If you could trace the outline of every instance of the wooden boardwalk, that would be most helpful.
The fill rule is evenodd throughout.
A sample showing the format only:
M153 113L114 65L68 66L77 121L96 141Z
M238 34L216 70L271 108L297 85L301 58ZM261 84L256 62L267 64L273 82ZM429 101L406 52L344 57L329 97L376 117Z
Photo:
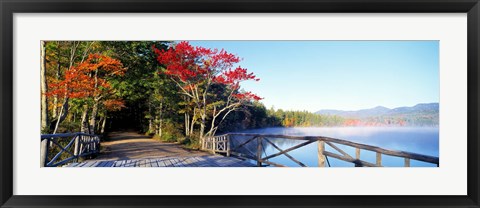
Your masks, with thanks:
M84 161L85 162L67 164L65 167L250 167L255 166L247 161L233 157L226 157L219 155L213 155L207 152L187 149L178 144L174 143L161 142L144 135L133 132L125 131L127 132L113 132L109 134L107 141L101 143L102 150L96 158Z
M110 161L117 160L131 160L155 158L172 157L182 157L205 156L211 155L210 153L202 151L187 149L178 144L158 141L153 139L149 136L147 136L134 132L125 131L123 132L115 132L109 133L107 141L101 141L101 153L93 160L106 160Z
M182 157L176 157L156 158L146 159L124 160L113 161L95 160L88 160L84 162L78 163L73 163L66 166L67 167L134 167L255 167L255 165L246 161L237 158L231 157L226 157L218 155L212 155L210 156L204 156Z
M402 151L385 149L380 147L357 143L345 140L321 136L300 136L257 134L234 133L205 138L200 142L202 151L187 149L176 143L167 143L154 140L150 137L133 132L113 132L107 137L107 141L101 142L96 135L89 135L82 133L73 133L49 135L41 135L41 167L55 167L59 166L76 167L250 167L254 166L250 161L255 161L257 167L264 167L265 164L280 167L287 167L286 165L273 162L269 159L283 155L302 167L308 166L292 156L289 152L313 143L317 144L318 167L330 167L328 157L352 163L357 167L382 167L382 155L404 158L404 167L410 167L410 161L415 160L434 164L439 168L439 158L432 156ZM289 148L283 149L269 139L279 138L304 141ZM374 152L376 156L375 164L361 159L361 150ZM346 146L355 150L355 156L349 154L336 145ZM279 152L265 153L265 145L269 145ZM241 144L233 144L232 141L237 141L236 136L243 137ZM247 143L256 147L256 151L246 147ZM78 163L74 162L83 159L88 161ZM227 157L222 156L214 153L224 153ZM326 150L327 145L334 150ZM93 159L88 158L91 156L98 156ZM49 146L54 150L49 152ZM236 157L228 157L232 155Z

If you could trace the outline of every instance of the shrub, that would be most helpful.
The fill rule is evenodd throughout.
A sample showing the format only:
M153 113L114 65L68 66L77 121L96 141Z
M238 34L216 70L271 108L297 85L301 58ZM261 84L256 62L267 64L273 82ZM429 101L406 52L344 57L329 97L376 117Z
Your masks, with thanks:
M178 142L182 143L185 139L181 131L178 126L173 123L169 122L165 122L163 126L162 127L162 133L160 138L158 135L153 136L155 137L153 138L159 139L163 141L172 142Z

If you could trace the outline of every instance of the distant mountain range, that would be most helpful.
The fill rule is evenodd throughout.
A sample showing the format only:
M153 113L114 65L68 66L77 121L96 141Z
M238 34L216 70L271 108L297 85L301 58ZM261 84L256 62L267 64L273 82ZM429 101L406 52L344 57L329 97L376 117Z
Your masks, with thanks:
M391 109L382 106L378 106L373 108L354 111L330 110L321 110L316 112L316 114L326 115L333 116L339 116L348 119L355 119L362 122L374 122L389 123L391 122L395 124L401 123L403 125L438 125L439 115L439 103L422 103L416 105L412 107L400 107Z
M378 116L398 114L424 113L438 113L439 109L439 103L421 103L423 104L418 104L412 107L400 107L392 109L381 106L378 106L373 108L354 111L330 110L329 109L325 110L320 110L316 112L316 114L329 115L335 115L345 117L363 118L364 117Z

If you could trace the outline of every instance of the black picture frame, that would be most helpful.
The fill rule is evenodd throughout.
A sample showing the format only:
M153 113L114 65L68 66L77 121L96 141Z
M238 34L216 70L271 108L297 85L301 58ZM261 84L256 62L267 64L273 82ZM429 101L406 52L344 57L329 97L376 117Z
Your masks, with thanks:
M1 14L1 48L0 115L1 119L0 134L0 207L142 207L302 207L370 207L374 206L417 207L479 207L479 133L479 86L480 34L479 21L480 7L479 0L411 0L407 1L395 0L298 0L222 0L97 0L73 1L61 0L1 0L0 6ZM370 195L360 196L226 196L35 196L13 195L13 123L14 119L12 111L15 106L13 100L13 13L125 13L191 13L207 12L220 13L314 13L318 12L339 13L467 13L468 23L468 150L468 171L468 194L464 196L374 196Z

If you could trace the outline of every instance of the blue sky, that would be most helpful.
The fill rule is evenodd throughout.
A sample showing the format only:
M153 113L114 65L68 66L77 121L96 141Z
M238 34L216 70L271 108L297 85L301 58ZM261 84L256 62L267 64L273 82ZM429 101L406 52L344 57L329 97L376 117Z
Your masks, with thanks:
M439 102L439 41L433 41L189 41L193 45L214 48L223 49L244 59L238 64L256 74L261 80L257 82L244 82L242 86L245 90L253 92L264 98L262 101L268 109L273 105L275 109L294 110L305 110L313 112L323 109L354 110L376 107L380 105L391 108L403 106L412 106L419 103Z

